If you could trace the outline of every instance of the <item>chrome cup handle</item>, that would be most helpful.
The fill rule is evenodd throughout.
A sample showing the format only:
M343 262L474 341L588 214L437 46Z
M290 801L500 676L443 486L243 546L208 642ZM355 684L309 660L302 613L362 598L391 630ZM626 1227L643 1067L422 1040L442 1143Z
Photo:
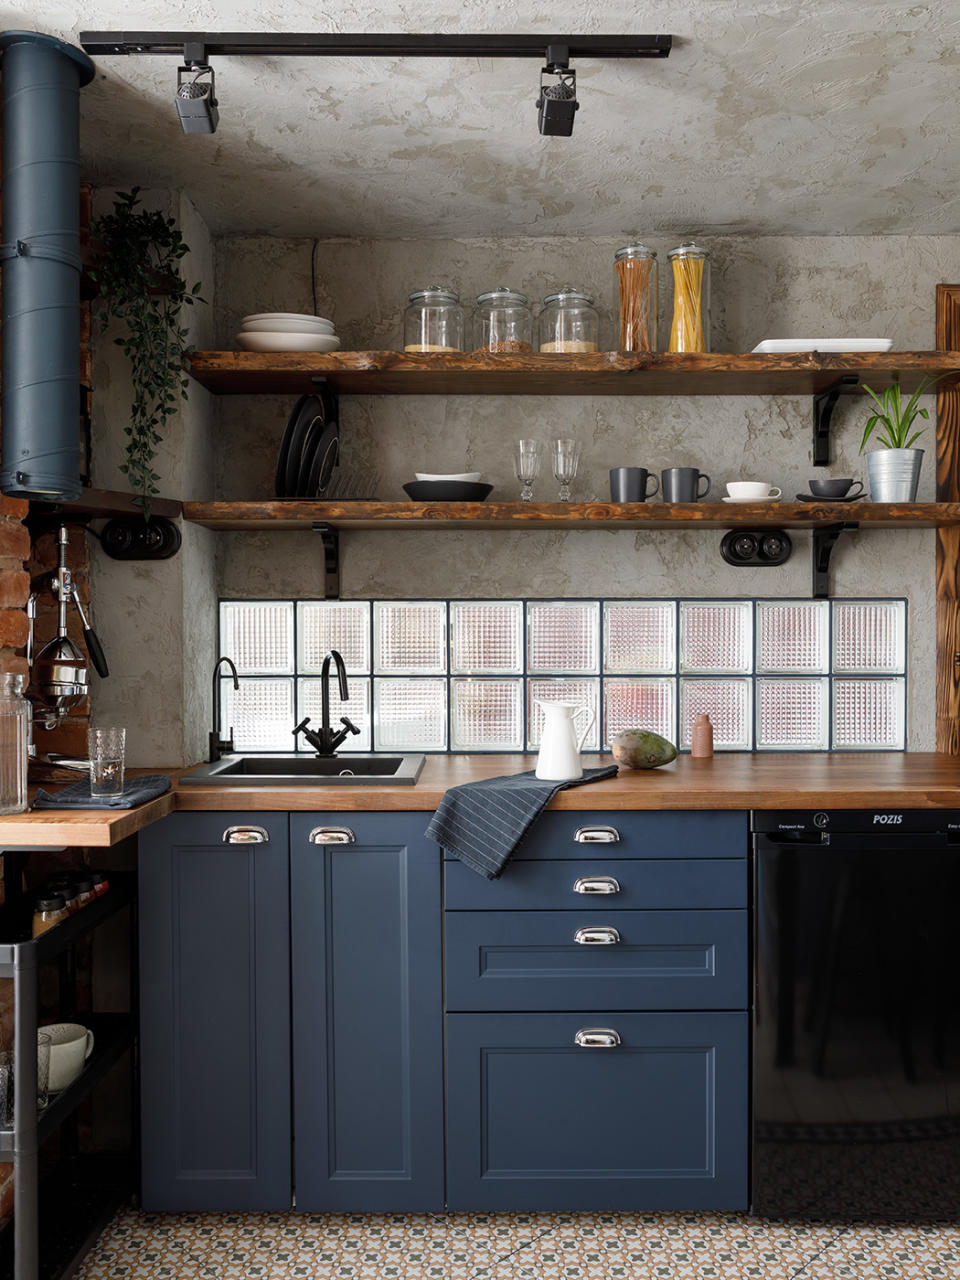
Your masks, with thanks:
M580 894L589 895L607 895L619 893L622 888L615 877L603 875L604 876L580 877L574 883L573 891Z
M308 838L310 843L321 845L344 845L357 843L354 832L346 827L317 827L310 831Z
M621 941L620 934L616 928L608 926L591 926L578 928L574 935L574 942L583 945L615 945Z
M265 828L258 826L230 826L222 833L222 844L257 844L269 842L269 835Z
M616 1030L609 1028L582 1028L576 1033L574 1041L578 1047L593 1048L609 1048L621 1045L621 1038Z

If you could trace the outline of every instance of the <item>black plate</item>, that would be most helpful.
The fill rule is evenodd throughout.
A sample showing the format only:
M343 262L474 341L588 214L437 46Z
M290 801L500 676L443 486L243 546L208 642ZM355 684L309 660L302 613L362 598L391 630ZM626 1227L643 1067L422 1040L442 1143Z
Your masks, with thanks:
M822 497L810 494L799 493L795 496L797 500L806 502L823 503L848 503L860 500L867 495L861 492L852 497L846 496L841 498L827 497Z
M280 444L275 473L275 491L278 498L294 496L296 483L299 473L299 461L305 433L315 416L323 413L322 403L316 396L308 394L299 398L287 422ZM297 459L296 466L292 466L291 452L295 436L298 440L293 457Z
M488 484L458 481L416 481L403 485L404 490L413 501L448 501L481 502L485 500L494 487Z
M322 496L328 485L339 454L339 439L338 424L334 422L327 422L316 436L313 446L309 444L305 450L298 495L303 498L314 498Z

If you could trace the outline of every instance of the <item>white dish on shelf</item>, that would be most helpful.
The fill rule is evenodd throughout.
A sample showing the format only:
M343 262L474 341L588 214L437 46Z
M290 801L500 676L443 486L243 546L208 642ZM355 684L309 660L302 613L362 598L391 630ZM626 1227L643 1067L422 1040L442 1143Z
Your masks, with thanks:
M235 335L236 342L244 350L261 353L287 353L291 352L330 353L338 350L341 344L340 339L335 336L317 333L251 332L242 332Z
M415 480L422 482L445 482L456 481L468 483L480 483L482 473L478 472L469 473L451 473L447 474L425 473L415 473Z
M753 349L753 353L775 354L811 353L816 352L828 354L837 353L877 353L890 351L894 345L892 339L884 338L846 338L838 339L816 338L814 339L768 339L761 342Z
M318 333L333 336L335 332L333 324L328 321L316 321L308 317L286 319L282 318L244 321L242 325L242 332L275 332Z
M333 327L333 321L327 318L317 316L311 313L299 313L270 312L266 313L255 313L242 317L243 325L253 321L290 320L307 320Z
M724 503L752 505L758 503L776 503L781 501L780 496L771 496L747 498L735 498L730 496L726 496L721 499Z

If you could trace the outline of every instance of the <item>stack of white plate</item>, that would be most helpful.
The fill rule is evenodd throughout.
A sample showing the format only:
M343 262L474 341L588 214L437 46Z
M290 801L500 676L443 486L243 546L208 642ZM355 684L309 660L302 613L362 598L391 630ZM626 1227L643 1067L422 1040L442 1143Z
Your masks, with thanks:
M243 318L241 332L236 335L236 340L241 348L248 351L265 353L276 352L305 352L328 353L338 350L341 344L331 320L313 315L300 313L257 313Z

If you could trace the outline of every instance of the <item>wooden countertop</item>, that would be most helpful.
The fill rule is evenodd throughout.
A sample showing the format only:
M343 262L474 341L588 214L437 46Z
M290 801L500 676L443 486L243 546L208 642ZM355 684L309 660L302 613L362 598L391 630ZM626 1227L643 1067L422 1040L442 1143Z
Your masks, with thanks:
M960 758L931 753L818 754L720 754L704 762L683 755L670 765L651 771L621 770L616 778L559 792L550 808L570 810L690 810L930 808L960 809ZM0 849L22 845L107 847L174 811L304 811L321 812L434 810L448 787L535 767L535 756L467 756L427 756L419 783L412 787L227 787L175 785L184 768L150 769L168 773L175 782L173 791L134 810L47 810L0 818ZM610 763L610 756L588 758L589 762Z

